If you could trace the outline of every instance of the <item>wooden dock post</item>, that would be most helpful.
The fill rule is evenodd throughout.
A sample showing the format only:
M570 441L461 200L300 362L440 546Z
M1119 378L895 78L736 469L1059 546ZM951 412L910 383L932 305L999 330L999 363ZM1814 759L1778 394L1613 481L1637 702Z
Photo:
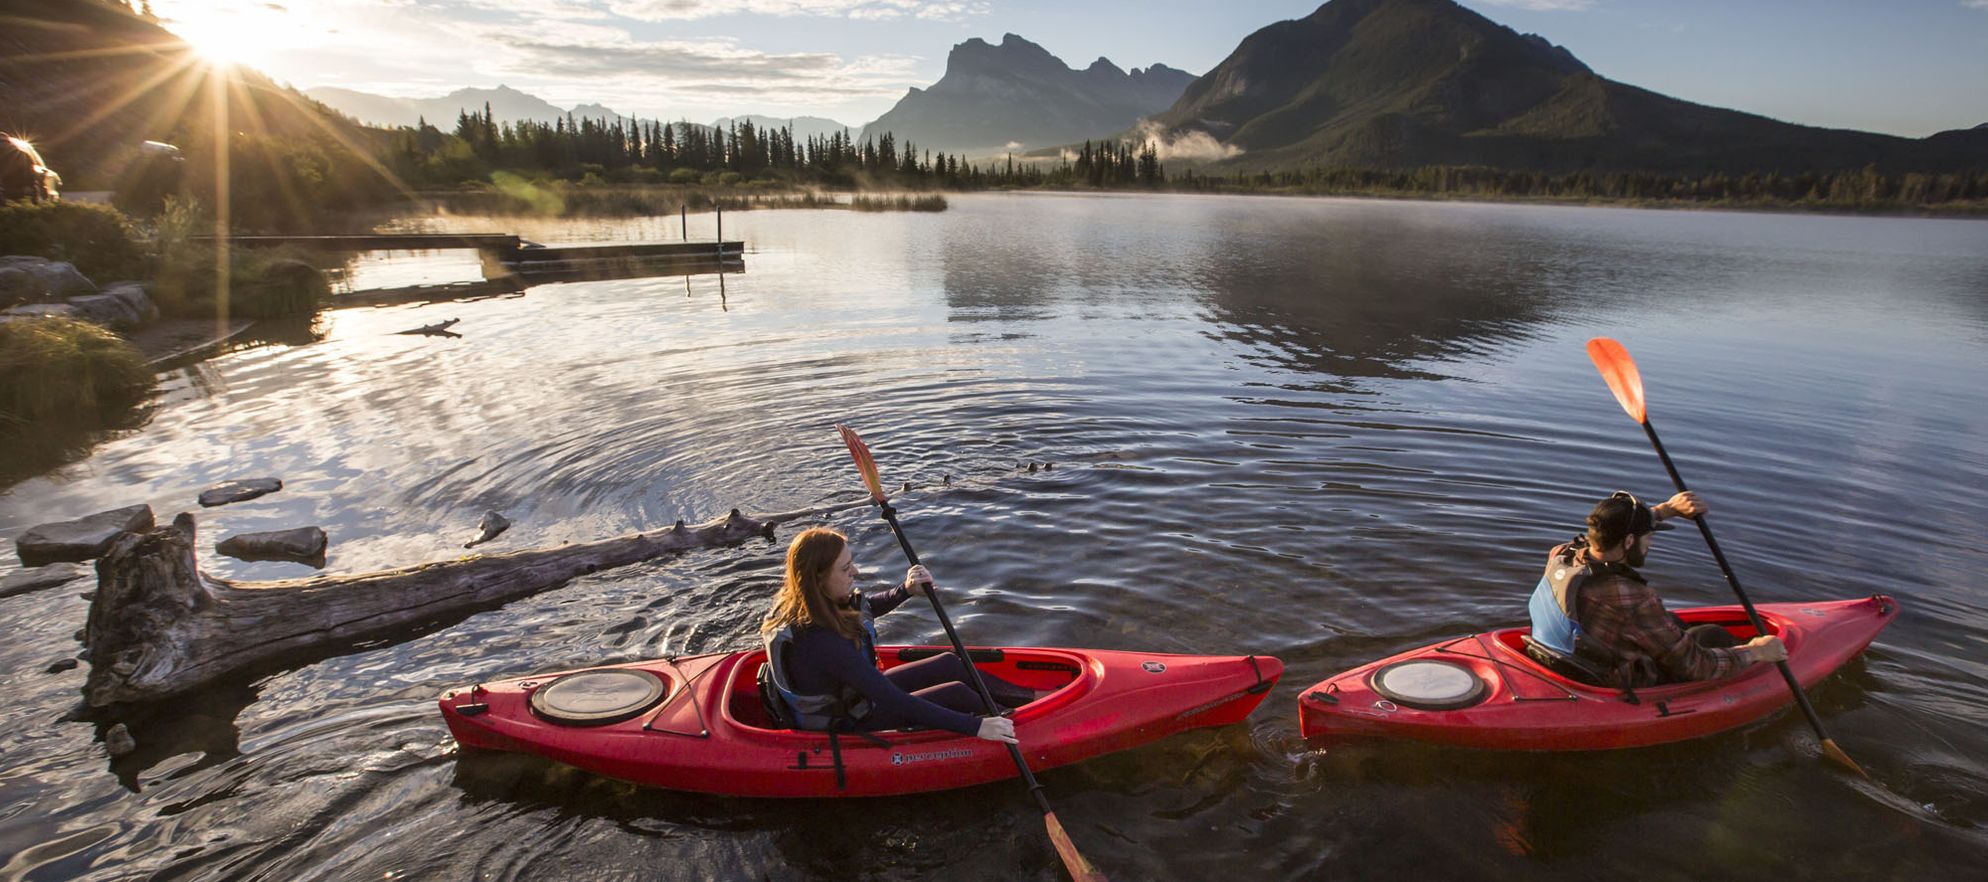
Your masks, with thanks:
M688 241L687 226L687 203L680 203L680 219L682 234L682 239L687 242Z
M716 252L719 259L722 263L724 251L723 247L722 224L722 206L715 206L714 208L716 215Z

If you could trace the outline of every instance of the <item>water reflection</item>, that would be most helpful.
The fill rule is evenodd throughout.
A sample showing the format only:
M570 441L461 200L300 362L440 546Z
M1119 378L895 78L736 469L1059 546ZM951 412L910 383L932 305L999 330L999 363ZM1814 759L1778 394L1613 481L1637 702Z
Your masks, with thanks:
M1949 876L1988 857L1988 671L1971 650L1988 638L1974 576L1988 565L1974 534L1988 515L1988 387L1981 383L1988 225L1904 220L1311 200L988 195L924 217L755 211L736 222L755 247L753 271L541 284L526 294L331 310L316 341L257 346L171 373L150 419L63 469L0 490L0 532L141 500L174 512L209 482L249 472L285 476L284 492L200 514L204 535L322 523L332 535L332 572L374 570L454 557L486 508L515 521L490 552L585 540L725 511L787 509L859 493L831 423L862 428L891 482L956 475L956 489L905 503L906 527L960 602L947 604L970 641L1280 655L1286 681L1251 721L1052 771L1043 779L1085 853L1116 878L1392 878L1405 874L1517 879ZM538 596L276 671L138 721L139 753L113 764L94 742L100 721L68 722L84 672L40 673L73 651L85 604L68 588L0 600L0 662L24 725L3 734L0 858L16 876L587 878L1059 878L1018 786L850 804L752 802L641 791L527 758L454 754L432 701L442 690L487 677L750 644L781 561L778 542L600 573ZM1393 744L1306 749L1293 735L1296 691L1322 676L1412 646L1519 618L1540 557L1606 490L1662 488L1664 475L1587 363L1579 344L1598 332L1625 338L1642 364L1675 456L1720 508L1720 541L1761 599L1895 592L1907 610L1867 658L1812 693L1838 741L1892 789L1933 809L1909 814L1827 769L1798 716L1675 747L1592 756L1510 756ZM1719 602L1726 590L1703 548L1667 539L1649 570L1675 602ZM523 230L540 242L677 236L673 218ZM900 567L889 532L858 511L836 518L871 572ZM929 616L901 612L880 622L890 642L944 639ZM299 576L291 566L203 558L229 579ZM455 316L465 337L442 345L393 333Z

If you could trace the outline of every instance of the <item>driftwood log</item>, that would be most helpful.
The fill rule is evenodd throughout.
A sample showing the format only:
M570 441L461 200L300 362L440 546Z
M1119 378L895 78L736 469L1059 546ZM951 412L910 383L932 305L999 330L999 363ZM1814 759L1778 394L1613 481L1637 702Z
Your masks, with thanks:
M864 500L750 518L735 510L721 520L577 544L465 558L367 574L237 584L202 574L197 564L194 519L183 512L166 528L121 536L97 565L99 584L83 635L91 668L83 691L90 707L149 702L188 693L226 678L275 669L348 648L363 639L430 628L479 610L547 590L589 573L687 551L771 536L774 525L868 505Z
M460 321L457 317L448 320L394 333L401 335L423 335L441 337L460 338L462 334L448 330Z

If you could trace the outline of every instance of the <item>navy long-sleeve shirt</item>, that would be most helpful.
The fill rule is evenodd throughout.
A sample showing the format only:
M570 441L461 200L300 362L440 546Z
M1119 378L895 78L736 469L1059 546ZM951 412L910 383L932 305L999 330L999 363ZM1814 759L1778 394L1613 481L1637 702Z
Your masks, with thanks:
M795 690L804 694L831 694L840 683L855 688L872 703L868 719L881 729L910 725L946 730L968 735L978 734L980 718L946 708L906 692L879 671L873 659L849 641L827 628L816 627L799 629L794 637L788 672ZM880 616L898 607L912 595L901 584L868 599L873 616Z

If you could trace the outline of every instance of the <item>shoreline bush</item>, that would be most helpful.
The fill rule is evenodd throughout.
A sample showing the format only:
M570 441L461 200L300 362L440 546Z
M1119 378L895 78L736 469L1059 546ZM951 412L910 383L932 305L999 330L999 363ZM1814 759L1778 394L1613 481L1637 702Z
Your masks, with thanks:
M35 203L19 201L0 204L0 254L40 256L73 264L77 270L97 283L144 278L151 261L134 227L124 214L108 206L62 201Z
M51 317L0 322L0 429L57 418L94 415L135 404L151 392L157 379L144 357L131 344L115 334L90 322Z
M158 258L147 290L164 315L179 317L213 316L222 313L216 300L223 281L219 266L223 257L211 243L197 243L190 239L207 231L199 205L168 199L156 222L153 244ZM308 315L329 297L329 283L305 250L286 246L273 248L232 248L227 255L227 314L247 318L267 318Z

